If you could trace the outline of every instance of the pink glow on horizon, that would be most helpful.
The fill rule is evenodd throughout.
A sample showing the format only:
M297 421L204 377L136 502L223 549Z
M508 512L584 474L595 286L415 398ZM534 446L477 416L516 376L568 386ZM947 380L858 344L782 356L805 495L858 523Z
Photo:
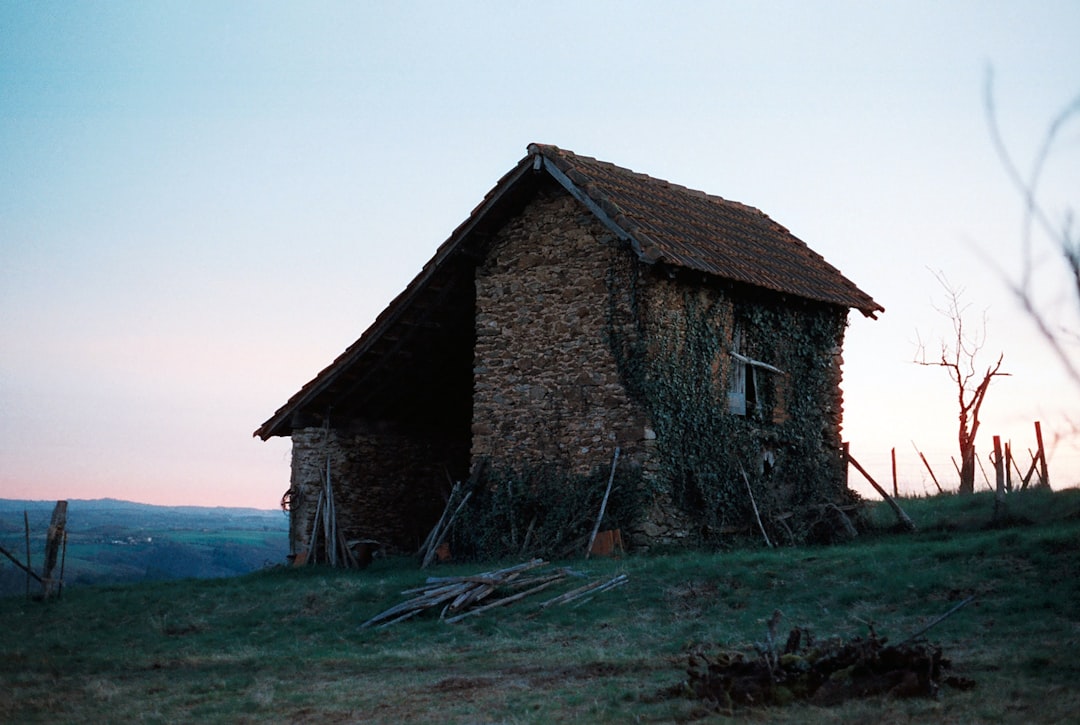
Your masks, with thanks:
M122 1L104 6L0 3L0 498L115 498L152 503L276 507L289 482L289 441L253 439L252 431L361 334L532 142L550 143L760 208L809 244L887 309L877 322L852 315L844 352L845 436L859 461L890 486L889 448L896 447L906 490L921 494L934 488L911 443L926 453L940 478L954 481L955 393L943 372L912 365L917 334L932 344L949 329L932 309L941 294L930 270L941 270L962 287L973 311L988 310L987 355L1003 351L1010 377L995 382L986 401L980 451L1000 434L1023 456L1034 446L1032 422L1042 420L1054 486L1080 485L1080 390L1062 374L994 269L1018 270L1023 208L990 145L982 98L987 63L993 63L999 124L1022 169L1028 168L1050 119L1080 91L1080 3L1019 4L917 0L896 5L830 0L814 3L700 3L672 10L660 4L607 0L545 3L543 28L513 4L361 3L308 7L271 1L252 7L200 3L162 6ZM1035 240L1040 307L1066 329L1080 330L1080 311L1046 239ZM1046 168L1040 194L1054 215L1077 209L1080 174L1073 128ZM851 484L873 498L855 474Z

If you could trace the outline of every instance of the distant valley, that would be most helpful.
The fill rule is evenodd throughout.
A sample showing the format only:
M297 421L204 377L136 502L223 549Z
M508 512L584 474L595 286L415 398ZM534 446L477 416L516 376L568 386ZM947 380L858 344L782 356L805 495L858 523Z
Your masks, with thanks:
M68 500L66 555L64 561L64 587L183 578L231 577L268 566L285 563L288 550L288 518L282 511L239 508L147 505L111 499ZM55 501L31 501L0 499L0 545L23 563L27 562L25 521L29 520L31 568L39 575L44 558L45 540ZM26 593L26 574L6 557L0 557L0 596ZM41 586L31 581L31 593L36 593ZM53 577L59 576L59 563Z

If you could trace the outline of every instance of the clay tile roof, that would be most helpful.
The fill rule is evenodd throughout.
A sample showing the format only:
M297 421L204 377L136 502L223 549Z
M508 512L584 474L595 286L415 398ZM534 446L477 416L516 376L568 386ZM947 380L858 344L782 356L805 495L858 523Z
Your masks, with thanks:
M645 262L658 261L790 295L846 306L871 317L885 309L783 226L755 208L658 179L549 145L530 144L529 155L541 157L549 171L587 204L625 234Z
M394 299L362 336L275 412L254 434L262 438L290 434L290 415L305 410L325 408L339 396L357 389L378 390L381 386L370 382L386 360L400 343L383 343L389 338L401 337L400 328L418 329L426 310L448 308L439 290L452 288L455 259L479 252L470 247L470 237L490 234L529 193L538 171L545 170L619 236L628 241L643 262L667 264L798 297L857 309L871 318L884 309L794 235L757 209L547 145L531 144L527 156L501 178L464 222L454 231L402 293Z

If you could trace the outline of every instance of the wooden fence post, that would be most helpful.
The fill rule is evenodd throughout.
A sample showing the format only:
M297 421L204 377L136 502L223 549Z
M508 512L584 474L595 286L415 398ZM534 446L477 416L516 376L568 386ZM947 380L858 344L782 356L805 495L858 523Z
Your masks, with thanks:
M893 493L894 497L898 497L898 482L897 475L896 452L895 446L891 450L891 462L893 486Z
M1012 488L1011 463L1012 465L1011 445L1011 441L1004 443L1005 467L1005 488L1007 492L1011 492Z
M1005 461L1003 456L1000 436L993 436L994 452L994 463L996 478L994 512L994 519L996 520L1004 516L1006 503L1005 496L1005 472L1004 467Z
M1049 488L1050 486L1046 459L1040 422L1036 421L1034 424L1036 434L1037 446L1037 454L1039 459L1040 481L1040 485Z
M61 500L56 503L47 532L45 555L45 560L42 571L43 587L43 596L46 600L52 595L54 587L52 573L56 565L60 547L65 535L66 523L67 500Z

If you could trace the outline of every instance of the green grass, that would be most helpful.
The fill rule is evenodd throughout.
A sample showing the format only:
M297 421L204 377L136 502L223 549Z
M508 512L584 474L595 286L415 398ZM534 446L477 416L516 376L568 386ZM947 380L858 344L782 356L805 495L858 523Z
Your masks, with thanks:
M742 647L763 638L765 621L776 607L785 614L784 626L808 626L817 637L864 635L870 624L895 643L970 595L977 599L928 633L954 662L954 671L979 683L971 693L944 689L937 700L871 699L827 709L800 705L756 711L749 718L769 722L1070 722L1080 706L1076 650L1080 636L1080 491L1032 492L1011 496L1012 526L991 528L992 496L942 497L901 501L921 529L914 535L887 534L891 513L879 506L870 515L880 528L845 546L680 554L570 563L597 578L627 572L630 583L577 608L553 608L535 616L530 601L448 625L426 616L381 630L359 629L364 620L401 600L400 591L425 579L412 560L380 561L364 572L279 568L230 579L177 581L71 589L59 601L29 602L18 596L0 600L0 721L257 722L678 722L704 716L700 703L660 695L684 679L687 652L706 646ZM442 566L438 575L473 573L495 565Z

